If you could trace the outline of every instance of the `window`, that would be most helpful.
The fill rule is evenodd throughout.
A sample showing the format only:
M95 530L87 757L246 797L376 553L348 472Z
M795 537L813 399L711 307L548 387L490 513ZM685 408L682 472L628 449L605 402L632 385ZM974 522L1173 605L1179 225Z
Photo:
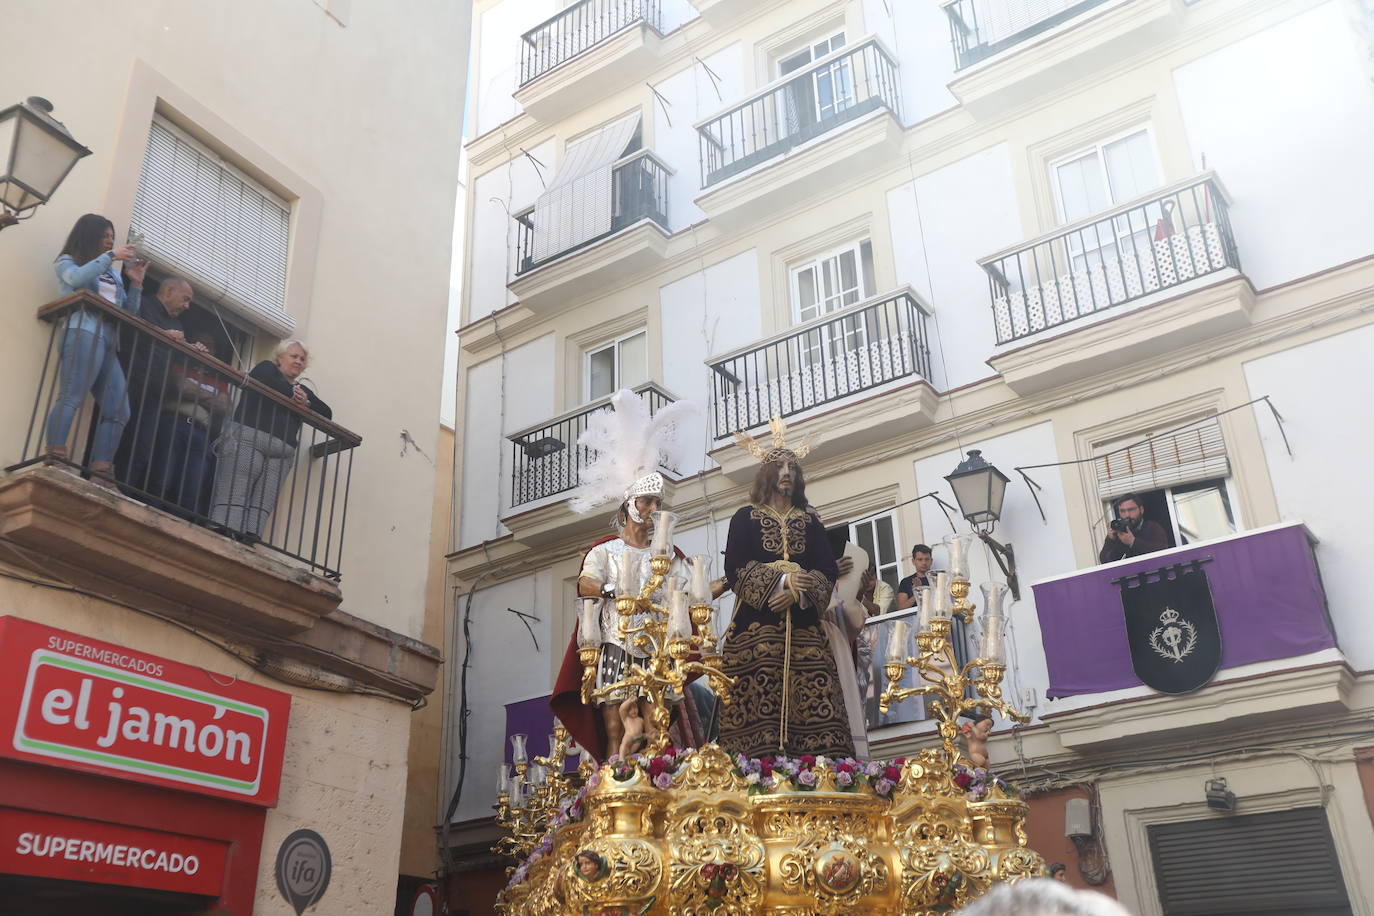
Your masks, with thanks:
M1147 125L1099 143L1052 163L1050 167L1060 218L1063 223L1074 223L1141 196L1160 185L1160 173L1152 132ZM1074 269L1080 269L1089 264L1101 264L1106 249L1130 248L1133 233L1145 247L1149 246L1148 234L1163 213L1148 212L1144 224L1132 226L1125 216L1115 219L1115 239L1097 233L1084 237L1077 234L1069 236L1069 247Z
M140 246L154 264L169 273L181 274L192 282L200 299L219 302L253 325L285 338L294 330L294 320L284 312L290 233L290 204L221 159L219 155L160 116L155 116L150 131L130 226L131 232L142 235Z
M901 579L901 555L895 510L848 525L851 541L860 547L868 554L871 564L876 565L879 577L895 590Z
M783 134L788 135L799 133L814 123L822 122L854 106L857 100L849 54L813 71L811 78L790 81L781 95ZM826 38L810 42L799 50L780 56L777 61L777 75L781 77L801 70L845 46L845 33L840 31Z
M804 323L855 304L874 294L873 257L871 241L865 240L792 268L791 277L793 319L798 323ZM869 343L870 330L860 317L849 317L839 322L823 324L814 331L803 334L799 341L803 365L808 367L821 364L827 356L833 361L860 350Z
M639 331L587 350L584 387L589 401L608 396L621 388L633 388L647 382L647 336L645 331Z
M1129 492L1141 498L1146 518L1160 522L1170 539L1170 547L1234 534L1238 528L1229 491L1230 464L1222 428L1214 416L1199 422L1151 437L1126 447L1115 448L1100 455L1094 460L1099 495L1104 501L1107 520L1115 517L1113 502Z

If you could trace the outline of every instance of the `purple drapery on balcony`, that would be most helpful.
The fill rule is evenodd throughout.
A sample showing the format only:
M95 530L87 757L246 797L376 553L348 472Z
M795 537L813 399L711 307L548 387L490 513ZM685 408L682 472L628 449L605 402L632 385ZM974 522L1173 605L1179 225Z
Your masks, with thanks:
M1113 579L1208 556L1214 561L1202 567L1208 576L1222 639L1222 669L1311 653L1336 646L1315 559L1305 525L1293 523L1101 567L1033 585L1050 680L1047 696L1053 698L1096 693L1138 686L1128 648L1119 586Z
M511 751L509 739L512 734L524 733L528 736L527 753L532 763L534 756L544 756L548 754L548 739L554 728L555 718L549 704L549 696L545 696L506 704L506 726L502 760L510 763ZM574 750L565 761L565 770L569 771L575 769L578 762L578 754Z

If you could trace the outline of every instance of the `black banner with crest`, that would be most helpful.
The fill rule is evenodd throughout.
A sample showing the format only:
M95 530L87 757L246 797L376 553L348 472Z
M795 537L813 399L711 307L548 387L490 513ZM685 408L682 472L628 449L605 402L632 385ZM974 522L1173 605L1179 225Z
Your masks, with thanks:
M1195 691L1209 682L1219 668L1221 657L1221 636L1206 571L1201 567L1212 558L1202 558L1112 580L1120 586L1127 635L1134 671L1144 684L1163 693L1180 694Z

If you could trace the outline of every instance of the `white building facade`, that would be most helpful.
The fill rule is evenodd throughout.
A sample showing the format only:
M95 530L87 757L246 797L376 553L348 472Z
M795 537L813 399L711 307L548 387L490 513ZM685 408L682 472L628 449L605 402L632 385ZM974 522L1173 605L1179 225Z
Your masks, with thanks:
M574 621L573 585L582 554L609 521L570 512L584 418L620 386L643 390L652 404L687 398L702 408L691 457L670 472L668 505L681 515L679 545L720 562L727 519L744 502L756 464L730 438L777 415L818 443L806 463L808 496L829 527L846 526L892 584L909 573L912 545L931 544L940 570L953 523L930 493L955 502L945 478L972 448L1011 477L994 538L1014 547L1021 597L1010 606L1008 694L1032 715L1029 725L995 731L993 764L1032 793L1032 843L1080 882L1111 890L1134 912L1370 912L1370 879L1355 864L1374 852L1367 745L1374 645L1359 570L1374 541L1357 520L1371 489L1355 458L1370 436L1359 394L1360 356L1374 340L1374 182L1374 95L1366 13L1344 0L1121 0L1039 3L1016 0L590 0L569 4L507 0L475 5L475 102L459 360L457 491L449 568L453 590L444 791L463 783L448 835L459 862L481 867L507 727L550 690ZM1172 697L1102 670L1125 652L1120 601L1078 608L1041 598L1114 585L1122 570L1097 564L1116 497L1135 491L1171 543L1155 565L1209 562L1224 647L1220 669L1202 690ZM1253 594L1222 589L1226 561L1250 570L1250 586L1314 568L1320 579L1272 618L1243 616ZM1295 901L1269 884L1277 861L1258 838L1279 829L1302 838L1322 893ZM870 723L876 757L896 757L932 740L932 725L913 702ZM1301 618L1316 637L1241 652L1245 626L1280 633ZM1180 864L1194 848L1218 849L1208 881L1193 880ZM1233 812L1209 809L1203 784L1222 776L1237 799ZM1089 799L1088 825L1065 835L1065 802ZM990 551L975 549L973 581L1003 579ZM1287 537L1279 564L1261 561L1270 537Z

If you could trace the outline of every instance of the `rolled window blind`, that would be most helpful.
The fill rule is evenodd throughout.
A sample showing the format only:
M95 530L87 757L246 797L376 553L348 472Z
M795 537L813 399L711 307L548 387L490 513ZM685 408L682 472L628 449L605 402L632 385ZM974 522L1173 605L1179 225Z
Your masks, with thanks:
M282 338L290 335L296 324L284 309L289 245L290 205L219 158L214 152L161 117L155 116L150 132L130 227L144 236L140 246L158 266L185 277L193 283L198 299L218 302L254 326Z
M1150 438L1142 442L1105 453L1094 459L1099 496L1104 499L1113 499L1127 493L1145 491L1208 479L1228 476L1230 471L1226 446L1219 421L1213 417L1178 431Z

